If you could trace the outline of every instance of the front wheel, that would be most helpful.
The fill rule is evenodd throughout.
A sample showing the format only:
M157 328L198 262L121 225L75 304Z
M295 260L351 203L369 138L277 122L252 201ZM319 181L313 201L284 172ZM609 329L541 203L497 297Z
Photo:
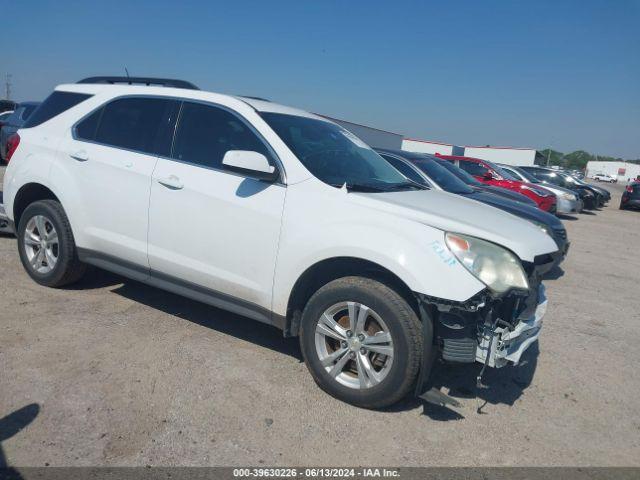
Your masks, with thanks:
M345 277L333 281L320 288L307 303L302 316L300 342L305 362L316 383L326 392L339 399L357 406L368 408L380 408L388 406L402 399L415 384L423 352L421 324L415 312L403 297L391 288L380 282L363 277Z

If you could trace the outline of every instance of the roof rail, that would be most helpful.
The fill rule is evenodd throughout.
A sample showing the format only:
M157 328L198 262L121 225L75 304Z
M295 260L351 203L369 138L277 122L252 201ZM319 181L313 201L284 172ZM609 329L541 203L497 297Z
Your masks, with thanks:
M240 98L244 98L256 100L261 101L270 102L270 100L266 99L261 97L244 95L240 95Z
M148 86L158 85L162 86L194 90L199 90L199 88L192 83L182 80L145 77L132 77L110 76L96 76L94 77L89 77L76 82L80 84L126 84L131 85L136 84L140 84Z

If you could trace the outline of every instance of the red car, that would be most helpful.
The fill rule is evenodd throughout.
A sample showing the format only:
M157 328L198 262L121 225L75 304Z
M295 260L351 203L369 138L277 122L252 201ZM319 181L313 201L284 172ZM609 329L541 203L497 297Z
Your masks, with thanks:
M503 170L498 166L488 161L470 157L442 155L436 155L441 158L445 159L453 163L473 176L481 182L490 185L500 187L521 193L534 201L540 209L555 214L557 201L554 193L538 185L518 180L507 172Z

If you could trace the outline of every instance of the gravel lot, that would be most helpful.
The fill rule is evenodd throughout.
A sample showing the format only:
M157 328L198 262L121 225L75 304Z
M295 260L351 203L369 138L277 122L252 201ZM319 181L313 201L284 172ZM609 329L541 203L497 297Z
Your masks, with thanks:
M361 410L332 399L316 387L302 362L296 339L283 340L276 329L95 269L81 284L62 290L47 289L32 282L21 267L14 238L0 237L0 418L0 459L13 466L126 465L380 465L392 466L541 465L640 465L640 375L638 366L640 338L639 277L640 213L617 210L623 186L614 184L611 204L602 210L565 220L573 246L561 270L546 282L550 303L541 340L528 351L526 364L489 372L485 379L491 388L480 393L483 414L476 413L477 403L473 386L477 367L439 366L439 383L463 404L455 411L426 406L410 398L386 413Z

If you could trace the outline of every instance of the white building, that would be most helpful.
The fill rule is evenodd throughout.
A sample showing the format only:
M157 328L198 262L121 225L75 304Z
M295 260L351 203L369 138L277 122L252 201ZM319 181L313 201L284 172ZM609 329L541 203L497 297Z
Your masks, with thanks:
M640 164L631 163L620 161L588 161L586 168L586 177L591 178L598 173L604 173L612 176L622 183L625 183L640 176Z
M445 143L438 142L404 138L402 142L402 150L412 152L448 155L461 155L459 148L454 145Z
M528 148L504 147L482 146L464 146L464 156L472 157L490 161L496 163L500 163L517 166L529 166L535 164L536 156L540 155L536 149Z
M544 159L541 154L534 149L528 148L504 147L478 146L458 146L441 142L429 141L405 138L402 142L402 149L407 151L434 154L466 156L501 163L519 166L523 166L534 165L537 156L541 160L537 163L544 163Z
M351 132L370 146L376 148L383 148L399 150L402 149L403 135L347 121L331 117L324 115L320 115L340 125Z

